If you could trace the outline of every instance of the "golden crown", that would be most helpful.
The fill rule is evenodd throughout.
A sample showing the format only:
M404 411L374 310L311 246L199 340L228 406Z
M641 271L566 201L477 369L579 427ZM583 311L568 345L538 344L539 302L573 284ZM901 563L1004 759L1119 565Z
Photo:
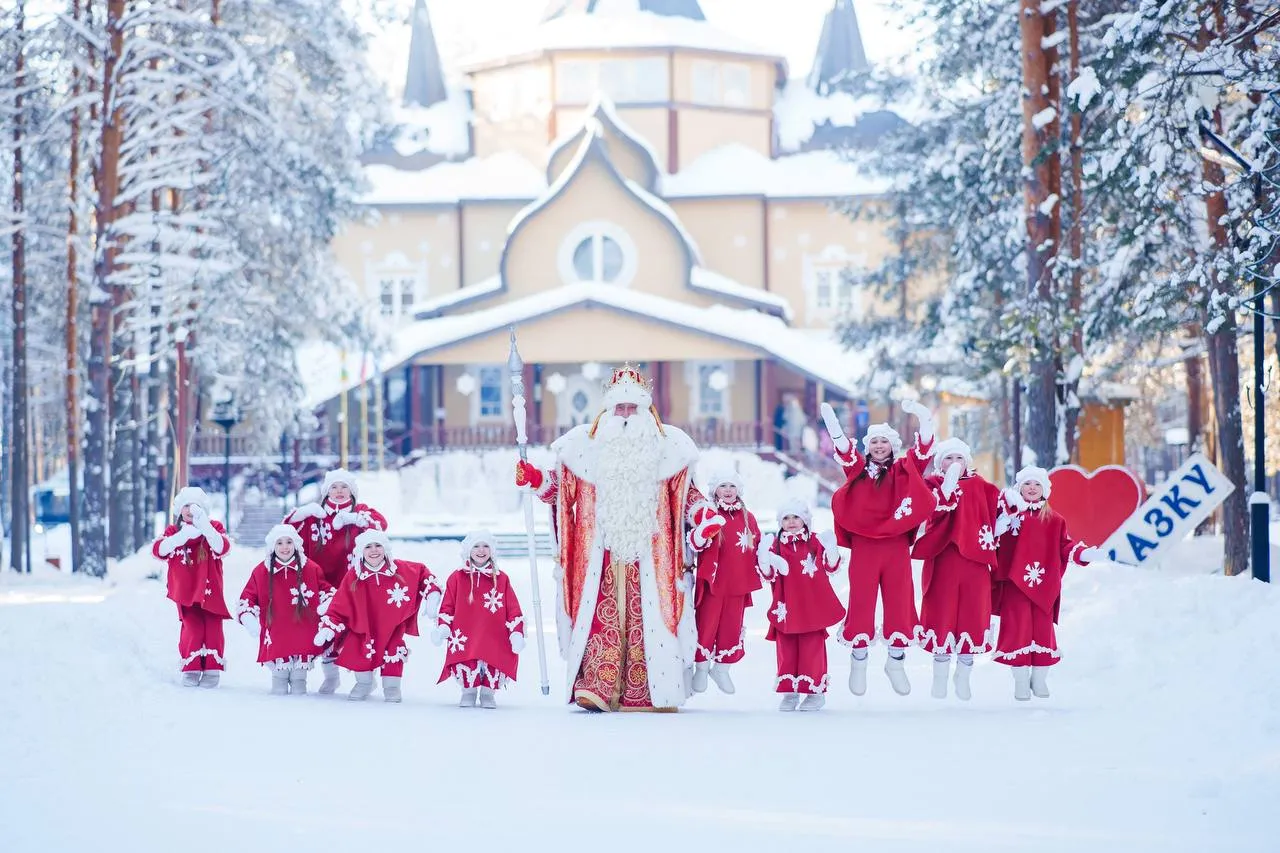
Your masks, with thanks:
M628 363L621 367L614 370L605 386L606 390L622 383L633 383L640 386L647 392L652 393L652 382L645 377L639 370Z

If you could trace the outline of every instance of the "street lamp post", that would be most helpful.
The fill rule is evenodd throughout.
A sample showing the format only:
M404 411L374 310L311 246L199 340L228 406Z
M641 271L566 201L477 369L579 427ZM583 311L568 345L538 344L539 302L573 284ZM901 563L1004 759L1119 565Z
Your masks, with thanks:
M232 429L241 421L233 398L229 398L215 404L215 414L212 421L224 429L224 463L223 482L225 498L225 521L226 527L229 533L231 524L230 519L231 514L230 505L230 461L231 443L230 436Z
M1265 330L1263 301L1265 290L1262 274L1253 273L1253 294L1249 302L1253 302L1253 394L1255 407L1254 418L1254 473L1255 489L1250 498L1251 566L1253 578L1270 583L1269 516L1270 501L1267 492L1265 453L1265 380L1263 367L1265 360ZM1199 127L1202 141L1210 144L1225 156L1226 161L1213 158L1224 165L1237 169L1252 179L1256 206L1262 207L1263 201L1262 174L1205 123L1201 122ZM1202 149L1202 155L1212 156L1211 152Z

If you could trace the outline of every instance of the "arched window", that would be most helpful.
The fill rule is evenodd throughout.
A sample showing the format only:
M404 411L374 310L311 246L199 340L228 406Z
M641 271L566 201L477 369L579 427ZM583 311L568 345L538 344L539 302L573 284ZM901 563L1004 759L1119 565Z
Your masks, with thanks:
M572 230L563 241L559 255L559 269L564 283L593 282L623 286L628 285L636 274L637 257L634 243L623 229L609 222L597 221L582 224Z

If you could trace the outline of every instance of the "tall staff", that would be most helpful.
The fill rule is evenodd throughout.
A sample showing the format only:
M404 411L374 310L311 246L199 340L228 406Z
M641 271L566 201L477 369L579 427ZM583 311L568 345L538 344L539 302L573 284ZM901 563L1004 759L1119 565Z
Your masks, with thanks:
M537 559L537 552L532 503L533 495L527 491L523 496L523 503L532 588L533 608L537 629L535 633L539 659L541 692L548 696L550 692L543 628ZM512 404L518 452L521 460L527 461L526 401L523 376L524 364L517 350L515 329L511 326L510 335L511 344L508 365L512 389Z

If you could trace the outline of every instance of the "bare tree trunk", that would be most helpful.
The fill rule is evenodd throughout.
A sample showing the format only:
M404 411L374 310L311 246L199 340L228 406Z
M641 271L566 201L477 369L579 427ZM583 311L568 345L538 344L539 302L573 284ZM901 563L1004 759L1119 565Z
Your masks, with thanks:
M1038 464L1052 468L1058 454L1057 383L1060 350L1052 310L1054 263L1060 244L1060 159L1053 145L1059 134L1055 49L1043 47L1046 39L1053 33L1055 11L1043 11L1039 0L1020 0L1020 14L1023 92L1023 128L1022 149L1025 174L1025 212L1027 236L1027 281L1029 294L1042 323L1031 364L1028 400L1027 443L1036 455Z
M1069 461L1078 461L1077 447L1081 402L1078 395L1080 370L1074 362L1084 363L1082 316L1084 218L1083 177L1082 114L1079 109L1071 109L1069 125L1070 179L1071 188L1070 225L1068 248L1071 263L1068 305L1070 313L1071 335L1066 355L1069 367L1065 377L1063 391L1066 447ZM1079 74L1081 50L1079 39L1079 0L1071 0L1067 7L1067 19L1070 45L1069 76L1073 82Z
M80 540L80 504L79 461L80 445L78 386L79 305L77 249L81 128L80 111L77 107L72 110L70 119L69 184L68 191L67 290L65 343L66 353L65 402L67 458L67 470L69 485L70 562L72 572L82 571L82 548ZM72 66L72 99L78 98L80 93L80 74L78 63ZM80 0L72 0L72 16L77 23L81 20Z
M13 126L12 131L13 151L12 211L15 228L12 240L12 337L12 424L8 441L11 457L11 497L10 566L14 571L24 572L29 533L28 410L26 320L26 234L24 186L24 116L23 93L25 86L25 2L19 0L16 14L15 33L17 44Z
M123 28L124 0L107 0L105 24L109 47L104 51L101 84L101 138L94 171L98 192L95 233L94 280L91 314L90 355L88 365L89 403L85 464L85 568L91 574L104 577L107 572L107 488L113 477L108 469L107 432L111 392L109 363L112 345L112 304L111 291L116 251L113 245L121 143L123 112L113 101L117 65L124 48Z
M1225 503L1223 509L1224 545L1224 573L1233 576L1248 570L1249 552L1246 468L1244 455L1238 354L1237 347L1238 326L1235 312L1228 303L1234 294L1233 282L1222 280L1221 274L1214 270L1205 322L1220 461L1223 473L1237 487ZM1207 225L1211 240L1218 251L1226 252L1229 245L1229 236L1223 223L1228 212L1225 194L1214 190L1206 196ZM1225 184L1221 166L1206 158L1203 162L1203 175L1206 186L1221 187ZM1221 132L1220 115L1215 109L1212 119L1215 132Z

